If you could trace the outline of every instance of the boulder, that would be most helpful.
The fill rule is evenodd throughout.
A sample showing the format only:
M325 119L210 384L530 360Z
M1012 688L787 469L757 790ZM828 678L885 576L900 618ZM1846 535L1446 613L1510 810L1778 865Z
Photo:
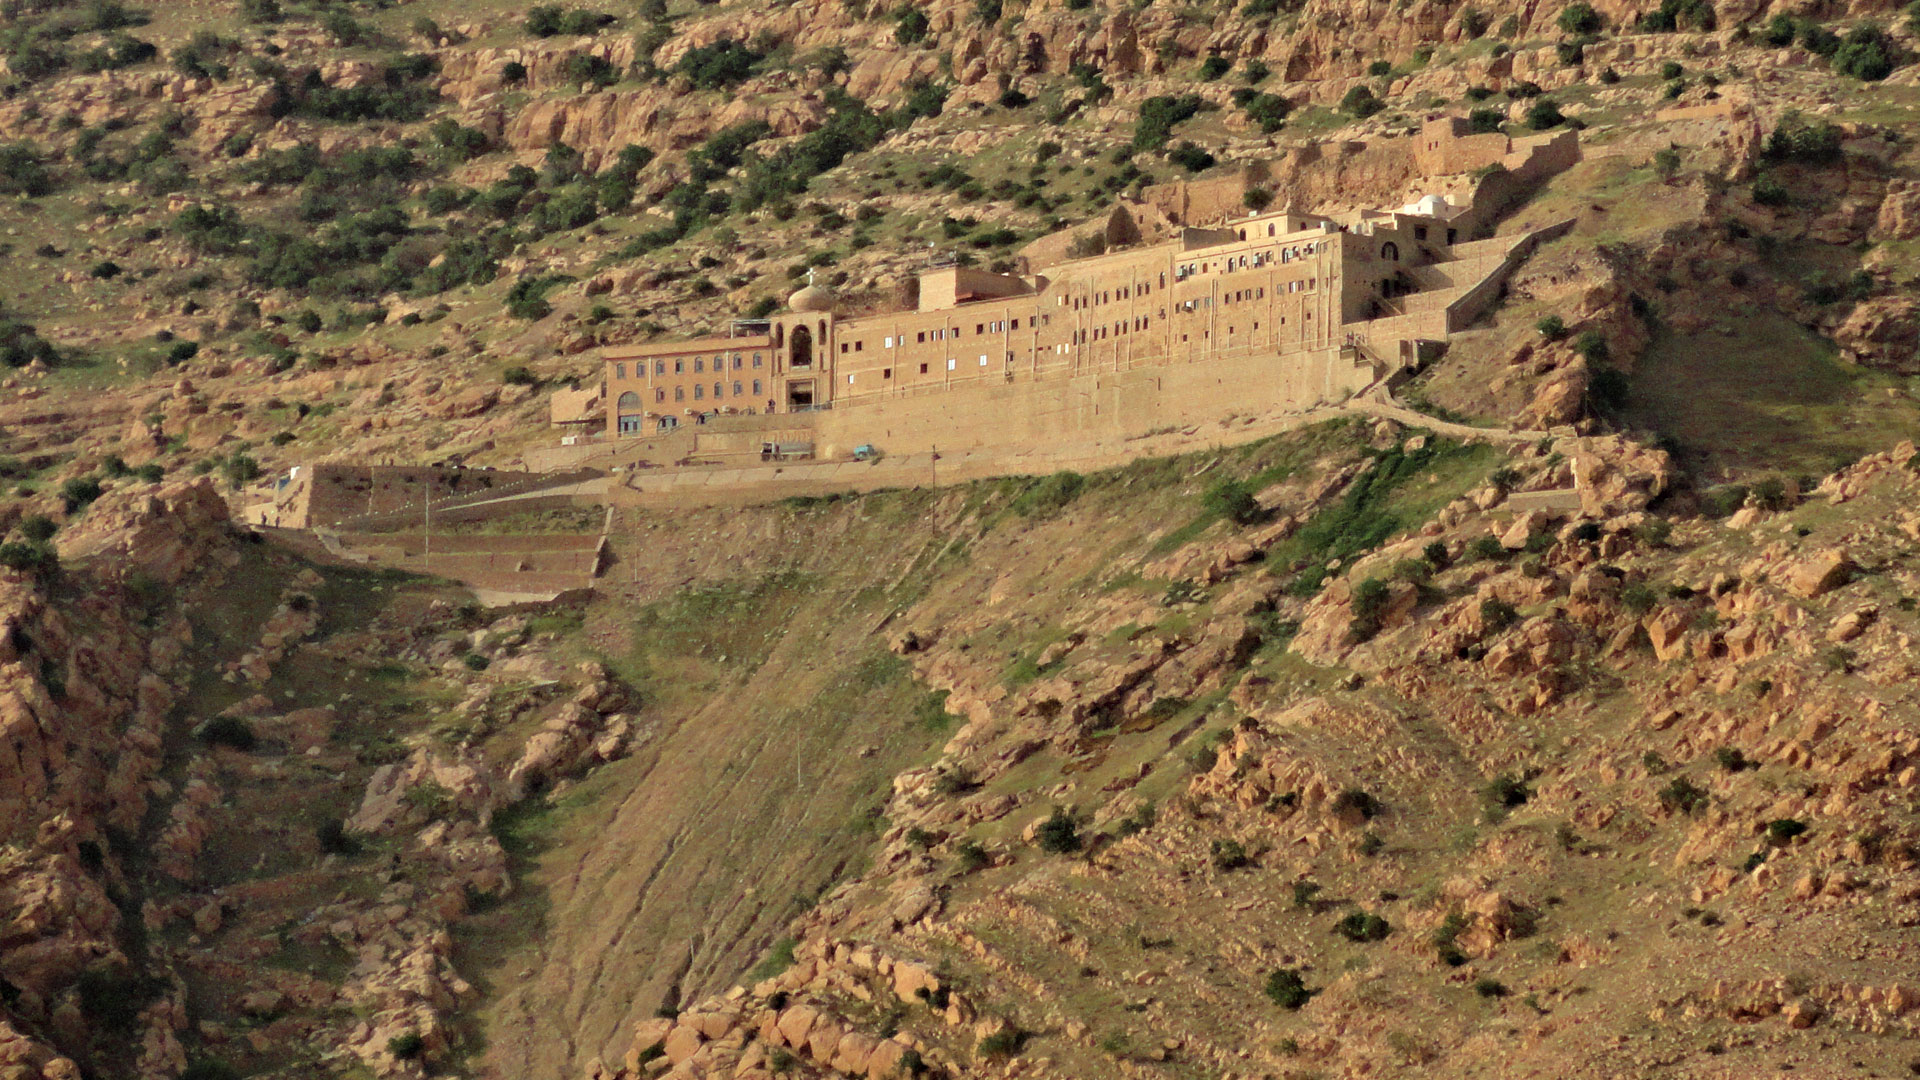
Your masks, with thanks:
M1857 567L1846 553L1837 549L1826 549L1804 558L1788 568L1785 576L1787 589L1804 598L1815 598L1847 583Z

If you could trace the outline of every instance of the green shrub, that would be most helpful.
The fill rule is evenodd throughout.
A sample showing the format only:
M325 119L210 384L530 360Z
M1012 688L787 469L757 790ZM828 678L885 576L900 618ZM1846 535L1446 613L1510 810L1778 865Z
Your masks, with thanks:
M315 827L316 840L321 851L326 854L348 856L360 854L363 848L359 840L346 830L342 819L329 817L318 823Z
M1604 26L1604 19L1591 5L1583 0L1579 0L1561 11L1557 21L1559 28L1565 33L1572 35L1597 34Z
M421 1056L425 1045L423 1037L415 1032L407 1032L390 1038L387 1044L387 1050L395 1059L408 1060Z
M1064 854L1078 851L1082 845L1077 826L1072 816L1063 808L1056 807L1050 817L1040 824L1036 832L1036 843L1043 851L1054 854Z
M983 846L971 839L957 844L954 850L954 859L957 870L961 873L970 873L985 868L991 861L990 855Z
M1497 979L1482 976L1473 983L1473 991L1482 998L1495 998L1507 996L1509 992L1506 986Z
M1354 119L1366 119L1386 109L1385 103L1379 100L1370 88L1362 85L1358 85L1351 88L1343 97L1339 106L1340 110Z
M1705 806L1708 799L1708 793L1690 782L1684 777L1677 777L1657 794L1657 798L1662 808L1668 811L1692 815Z
M1471 110L1468 115L1470 130L1474 133L1494 133L1503 130L1506 120L1506 114L1498 109L1482 107Z
M1833 54L1831 62L1834 71L1865 81L1882 81L1899 66L1904 59L1903 51L1879 26L1869 23L1860 26L1849 32L1844 41Z
M687 76L697 90L720 90L745 81L752 76L754 68L763 58L761 54L734 40L723 38L711 44L690 50L675 63L673 72Z
M1251 861L1243 845L1236 840L1217 838L1210 843L1210 860L1214 869L1224 872L1235 870L1250 865Z
M1488 782L1481 791L1483 803L1491 808L1512 809L1525 804L1531 797L1532 791L1525 781L1510 774L1501 774Z
M1206 57L1202 62L1199 73L1202 80L1209 81L1214 81L1228 73L1232 66L1231 61L1218 55Z
M69 515L77 512L101 497L103 489L99 480L93 476L71 478L64 482L60 492L66 511Z
M1343 814L1350 809L1357 811L1364 820L1371 820L1378 815L1381 805L1375 796L1364 790L1356 787L1350 787L1340 792L1330 805L1331 811L1337 815Z
M58 554L52 546L44 542L10 542L0 543L0 566L19 572L29 572L46 577L58 569Z
M1349 941L1359 943L1376 942L1382 940L1391 933L1391 927L1387 920L1376 914L1354 910L1335 923L1334 931Z
M897 42L904 45L911 45L923 41L931 32L931 22L927 15L919 8L909 3L904 3L894 11L893 16L895 24L894 37Z
M1228 478L1216 482L1205 491L1202 497L1203 506L1209 511L1239 525L1250 524L1260 519L1262 511L1250 487L1244 481Z
M1808 831L1808 826L1803 822L1796 819L1782 818L1767 822L1766 833L1769 842L1777 846L1784 845Z
M189 1064L179 1075L178 1080L242 1080L242 1075L236 1068L221 1060L212 1058L198 1058Z
M1467 552L1475 561L1492 561L1505 559L1509 553L1496 537L1489 535L1481 535L1468 545Z
M1013 1056L1019 1053L1025 1041L1025 1034L1015 1027L1008 1027L982 1038L977 1045L976 1050L977 1055L984 1058L1004 1058Z
M1279 968L1269 973L1264 988L1265 994L1270 1001L1286 1010L1298 1010L1310 1001L1315 992L1307 988L1299 968Z
M35 543L46 543L58 532L59 525L46 515L34 514L23 518L18 527L22 535L29 541Z
M504 370L502 377L503 383L510 385L532 386L538 384L538 378L528 367L515 365Z
M1497 633L1511 626L1518 619L1518 614L1513 605L1495 597L1488 597L1483 599L1479 607L1479 611L1482 622L1489 632Z
M1178 97L1160 96L1147 99L1139 107L1131 147L1138 152L1149 152L1158 150L1165 146L1175 126L1197 114L1203 106L1202 99L1195 95L1185 95Z
M25 141L0 145L0 194L36 197L51 193L55 187L52 173L47 167L41 152L32 144Z
M258 741L250 725L243 719L237 717L223 716L208 720L200 729L199 737L210 745L226 747L243 752L251 752L257 747Z
M1022 517L1046 516L1059 512L1078 498L1085 488L1086 480L1081 474L1063 470L1033 483L1011 502L1011 508Z
M1546 130L1563 124L1566 118L1554 102L1546 98L1540 98L1531 105L1526 114L1526 123L1532 130Z
M1832 163L1840 158L1842 149L1840 128L1830 122L1809 120L1798 110L1790 109L1783 113L1763 144L1763 153L1769 159L1817 164Z

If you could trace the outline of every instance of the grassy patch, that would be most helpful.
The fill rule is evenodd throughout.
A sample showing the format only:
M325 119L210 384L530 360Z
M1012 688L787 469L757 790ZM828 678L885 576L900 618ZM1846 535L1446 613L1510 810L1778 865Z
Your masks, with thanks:
M1837 463L1883 447L1913 431L1920 414L1910 399L1873 392L1893 384L1888 377L1840 361L1829 343L1780 315L1762 313L1698 334L1661 333L1636 366L1624 414L1627 424L1654 431L1678 450L1682 463L1696 474L1717 479L1759 471L1824 473Z

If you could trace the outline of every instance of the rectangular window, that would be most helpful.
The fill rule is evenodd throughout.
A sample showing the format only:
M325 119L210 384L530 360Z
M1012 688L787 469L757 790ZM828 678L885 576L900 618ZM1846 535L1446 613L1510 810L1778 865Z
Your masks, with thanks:
M626 370L626 366L623 362L615 365L616 369L616 378L622 380L627 377Z
M985 333L985 324L976 324L976 336Z
M732 394L737 397L742 395L743 391L742 382L736 381L732 385Z
M722 383L717 382L713 384L713 397L717 400L722 398L724 387Z
M927 339L927 335L925 331L921 331L917 333L917 343L924 343Z
M844 354L850 352L850 346L848 342L840 342L840 352Z
M854 341L854 351L857 352L863 351L864 347L864 341Z
M854 382L854 375L850 373L847 377L847 381L848 385L852 385Z
M754 369L761 369L763 366L763 354L758 352L753 354L752 365Z
M674 389L674 400L677 402L685 400L685 387L676 386Z
M695 357L693 361L693 368L694 372L699 373L704 370L704 360L699 357Z
M1012 319L1010 324L1012 329L1018 329L1020 325L1020 320L1017 318Z
M666 392L664 388L656 388L656 403L664 402L666 397Z
M988 362L988 357L984 354L979 355L979 366L987 366Z
M676 359L674 362L674 373L679 374L684 373L684 360Z
M924 375L929 373L929 366L926 362L919 365L919 373Z
M954 371L956 368L957 361L953 358L949 358L947 361L947 371Z
M882 376L883 380L887 379L891 379L893 372L892 368L882 368Z
M892 336L888 336L883 339L883 347L891 350L894 346L894 339Z
M695 400L702 400L704 397L704 384L695 384L693 396Z

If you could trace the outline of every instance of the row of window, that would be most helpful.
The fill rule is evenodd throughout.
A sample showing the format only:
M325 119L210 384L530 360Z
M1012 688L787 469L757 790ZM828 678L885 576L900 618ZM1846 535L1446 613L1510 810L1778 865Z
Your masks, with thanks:
M692 385L692 399L698 401L707 399L706 384L697 383ZM731 396L735 398L749 396L742 381L731 381ZM712 399L719 400L726 396L727 383L715 382L712 386ZM679 402L687 400L687 388L683 386L675 386L672 390L672 401ZM754 378L751 382L751 396L758 397L764 393L762 380ZM655 387L655 403L663 403L667 401L667 389L663 387Z
M663 359L653 361L653 375L660 376L668 373L668 364L672 363L672 374L682 374L686 372L689 358L677 358L670 361ZM717 373L726 370L730 358L724 354L716 354L711 359L712 370ZM701 356L690 357L692 372L703 373L707 370L708 360ZM730 357L733 370L742 370L747 362L743 354L735 353ZM647 361L639 361L633 365L634 378L646 377ZM757 352L752 354L751 365L753 369L762 369L765 363L764 354ZM627 363L616 363L616 379L627 379Z
M880 369L880 379L885 380L892 380L894 373L894 368L889 367ZM946 361L946 370L950 372L958 370L958 360L949 357ZM981 353L978 358L978 367L983 368L987 367L989 363L989 356ZM924 375L930 373L930 364L921 362L918 366L918 373ZM846 376L847 385L855 385L855 375L851 373ZM1009 361L1013 360L1013 355L1010 351L1006 356Z
M913 344L962 338L964 328L957 326L917 331ZM1022 319L1016 318L980 322L975 325L976 337L1021 329ZM886 335L882 340L882 347L888 349L908 345L907 335ZM857 339L840 343L840 352L844 354L864 352L864 340ZM1037 319L1028 319L1029 326L1043 325L1051 321L1049 317L1043 316Z

